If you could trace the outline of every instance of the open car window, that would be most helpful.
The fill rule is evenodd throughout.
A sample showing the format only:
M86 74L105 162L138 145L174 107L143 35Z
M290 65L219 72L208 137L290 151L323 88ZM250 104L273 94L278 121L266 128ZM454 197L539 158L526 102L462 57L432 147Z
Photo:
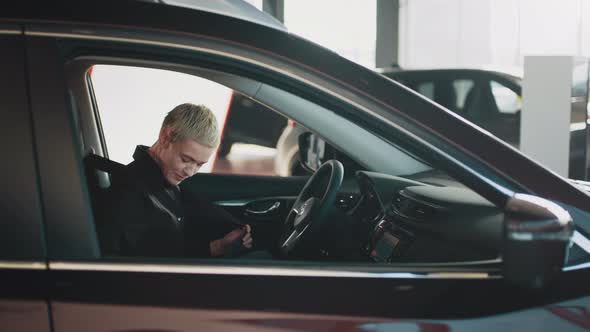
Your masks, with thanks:
M196 76L174 71L146 67L115 65L93 65L89 73L100 116L102 131L109 159L125 164L131 163L134 150L137 144L149 145L153 144L159 132L164 116L175 106L183 102L205 105L213 111L221 130L221 143L211 159L199 171L205 173L274 176L277 142L288 120L283 116L266 108L243 94L210 80Z
M283 226L307 178L298 181L296 185L278 181L273 183L273 190L266 190L264 181L255 176L248 183L257 188L241 197L235 192L238 185L212 176L225 173L241 176L277 175L282 167L288 176L312 174L301 167L295 175L293 165L300 165L299 136L314 135L325 141L330 153L325 156L340 161L345 167L343 180L323 222L325 229L316 235L322 239L308 244L316 250L289 258L285 261L323 262L359 264L360 268L370 268L375 264L390 264L400 262L442 262L493 261L498 257L503 214L501 210L445 173L432 167L416 155L384 140L365 128L328 108L273 86L234 75L197 68L180 67L165 63L137 66L130 60L81 59L89 70L86 75L90 82L88 93L96 98L94 122L100 123L94 128L103 139L96 141L114 162L128 164L136 144L150 145L155 141L163 116L178 103L186 101L210 106L223 129L222 136L232 143L228 151L222 151L224 142L205 171L181 185L186 192L209 195L216 206L254 227L257 243L252 254L245 256L272 265L281 264L286 258L278 247L285 231ZM320 180L317 191L320 197L325 184ZM207 183L220 188L202 188ZM263 137L273 137L271 143L265 142ZM95 209L105 208L95 203ZM268 126L274 120L276 125Z
M318 131L338 149L358 163L357 169L370 169L395 175L414 174L431 168L417 157L396 148L371 134L353 122L342 118L321 106L266 84L237 80L231 75L204 73L198 76L172 70L126 65L99 65L90 66L89 76L98 111L106 151L111 160L125 164L132 161L131 155L137 144L151 145L157 136L163 116L178 103L191 102L208 106L215 114L221 129L221 142L210 161L199 171L209 173L274 176L307 175L299 169L297 139L300 134L307 131ZM372 166L368 168L364 161L371 159ZM213 80L204 78L212 74ZM254 88L256 93L248 95ZM241 90L232 90L231 86ZM393 157L397 162L391 163Z

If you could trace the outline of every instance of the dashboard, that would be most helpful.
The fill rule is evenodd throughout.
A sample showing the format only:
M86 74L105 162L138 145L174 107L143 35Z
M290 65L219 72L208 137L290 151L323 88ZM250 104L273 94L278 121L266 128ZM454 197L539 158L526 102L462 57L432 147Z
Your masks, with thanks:
M447 179L443 183L428 175L422 176L419 180L393 176L373 172L359 171L355 175L361 194L349 213L353 217L357 232L362 233L361 250L366 258L376 262L445 262L494 259L499 257L502 236L503 212L494 205L473 191Z

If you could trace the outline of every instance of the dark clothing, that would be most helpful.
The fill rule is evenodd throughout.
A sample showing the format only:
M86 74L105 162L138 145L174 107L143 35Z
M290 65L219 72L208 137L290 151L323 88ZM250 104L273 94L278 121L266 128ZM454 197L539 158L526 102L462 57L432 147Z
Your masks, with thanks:
M209 243L213 240L223 237L226 233L239 226L239 222L228 213L203 199L197 198L168 183L154 159L148 154L146 146L138 146L133 156L134 160L120 173L113 176L113 185L109 188L105 217L99 224L98 229L103 255L112 256L179 257L210 257Z

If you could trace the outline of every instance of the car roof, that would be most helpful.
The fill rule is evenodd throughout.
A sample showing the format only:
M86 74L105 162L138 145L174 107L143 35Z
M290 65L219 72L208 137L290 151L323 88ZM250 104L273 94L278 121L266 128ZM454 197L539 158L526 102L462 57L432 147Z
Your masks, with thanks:
M453 76L482 75L498 76L521 85L522 77L514 74L502 71L494 70L470 68L444 68L422 69L412 69L390 68L379 68L375 70L384 75L392 78L405 77L429 77L433 78L436 77L441 78L449 75Z
M258 9L248 2L241 0L222 1L202 0L154 0L144 2L152 2L160 4L182 7L192 9L214 13L240 19L283 31L287 31L287 27L274 17Z

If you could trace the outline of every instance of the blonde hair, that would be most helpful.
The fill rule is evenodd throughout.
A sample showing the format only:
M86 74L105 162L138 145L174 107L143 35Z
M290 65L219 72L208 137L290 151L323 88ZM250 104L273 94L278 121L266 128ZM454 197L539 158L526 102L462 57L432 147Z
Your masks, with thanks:
M172 142L184 139L190 139L195 141L200 144L214 148L219 144L219 131L216 118L212 111L207 107L203 105L197 105L189 103L185 103L174 107L166 116L162 124L162 129L171 127L170 138Z

